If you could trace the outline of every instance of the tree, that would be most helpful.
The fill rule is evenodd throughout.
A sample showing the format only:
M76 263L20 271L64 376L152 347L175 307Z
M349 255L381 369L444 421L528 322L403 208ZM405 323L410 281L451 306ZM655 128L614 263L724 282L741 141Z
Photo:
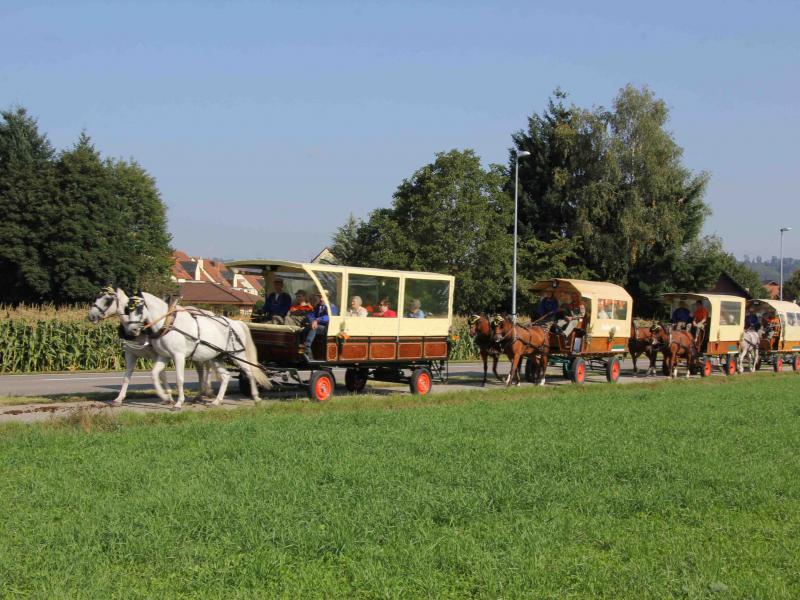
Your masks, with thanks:
M3 120L0 124L0 230L0 300L7 302L36 301L48 298L51 290L50 275L44 263L42 247L53 219L52 202L55 195L55 184L52 162L54 151L46 136L39 133L37 122L27 114L23 108L1 112Z
M120 218L117 235L121 236L117 243L123 246L122 261L115 275L115 284L127 285L144 289L156 294L172 291L175 286L169 278L172 261L171 236L168 231L166 209L154 179L136 161L108 160L104 165L110 176L114 205L119 206Z
M471 150L437 153L435 161L424 166L402 182L393 196L392 207L374 210L364 222L356 222L351 218L334 236L332 251L344 264L448 273L457 277L455 310L461 312L492 309L505 300L510 286L511 240L508 233L513 211L510 198L503 190L506 177L501 167L495 165L486 170L481 166L479 157Z
M784 281L783 295L783 299L797 302L800 298L800 269L797 269L789 279Z
M703 200L708 178L705 173L694 174L682 165L682 150L667 130L668 110L649 90L626 86L618 95L611 110L599 108L589 110L566 104L567 95L557 89L544 114L530 116L527 129L513 135L512 166L516 150L530 151L531 156L519 162L522 197L520 214L521 230L526 238L549 244L556 242L570 247L570 257L565 265L575 272L592 273L595 277L625 285L639 303L653 304L655 290L664 281L674 289L671 262L683 256L688 244L696 240L708 210ZM526 268L526 277L533 279L540 277L534 269Z

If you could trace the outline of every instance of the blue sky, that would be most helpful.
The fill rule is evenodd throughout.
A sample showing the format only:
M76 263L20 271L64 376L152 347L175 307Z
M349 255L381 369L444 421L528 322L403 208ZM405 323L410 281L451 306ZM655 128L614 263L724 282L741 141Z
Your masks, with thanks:
M579 106L607 105L624 84L648 85L672 107L671 127L690 168L712 173L707 199L714 212L705 230L722 236L730 252L768 257L778 253L778 226L796 226L785 238L785 255L800 256L800 152L800 5L796 2L570 2L379 2L49 2L0 0L0 106L25 105L58 149L70 146L85 128L105 155L135 158L156 177L168 210L175 246L193 254L230 258L261 257L306 259L317 252L351 211L358 217L387 204L400 181L445 149L473 147L486 163L505 162L512 132L525 126L527 115L543 109L551 92L560 85Z

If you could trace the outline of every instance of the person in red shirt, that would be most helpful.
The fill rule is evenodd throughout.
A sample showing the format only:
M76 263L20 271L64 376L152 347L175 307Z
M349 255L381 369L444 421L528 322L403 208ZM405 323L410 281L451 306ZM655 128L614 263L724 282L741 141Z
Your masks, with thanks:
M709 314L708 311L703 304L701 300L698 300L695 305L695 309L693 315L693 320L692 325L694 332L695 341L699 340L701 334L704 330L708 321Z
M390 308L390 302L388 297L384 297L379 303L376 310L373 312L372 317L397 318L397 313Z

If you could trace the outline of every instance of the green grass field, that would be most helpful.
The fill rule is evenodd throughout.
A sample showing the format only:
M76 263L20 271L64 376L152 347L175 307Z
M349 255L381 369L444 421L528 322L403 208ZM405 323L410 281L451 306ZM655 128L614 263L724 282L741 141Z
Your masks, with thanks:
M325 406L296 401L243 410L155 416L78 417L60 424L0 428L0 596L49 597L415 597L798 598L800 588L800 376L765 374L745 377L647 385L569 387L439 395L422 400L408 396L338 398Z

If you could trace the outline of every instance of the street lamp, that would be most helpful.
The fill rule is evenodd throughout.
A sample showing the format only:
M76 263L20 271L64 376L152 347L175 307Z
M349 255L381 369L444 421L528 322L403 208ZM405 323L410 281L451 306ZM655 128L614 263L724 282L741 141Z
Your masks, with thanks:
M517 288L517 243L518 221L518 193L519 181L518 183L519 159L530 156L530 152L526 151L519 151L516 153L515 168L515 183L514 206L514 235L513 258L512 293L512 320L516 324L517 314L516 302Z
M783 286L784 282L783 265L783 234L786 232L791 231L791 227L781 227L780 230L780 277L779 298L782 302L783 298Z

